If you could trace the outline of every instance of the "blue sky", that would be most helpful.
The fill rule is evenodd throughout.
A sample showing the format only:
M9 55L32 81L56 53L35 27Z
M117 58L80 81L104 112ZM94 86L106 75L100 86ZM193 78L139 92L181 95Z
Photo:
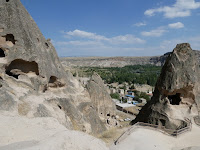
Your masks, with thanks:
M61 0L57 1L53 0L21 0L21 1L34 19L46 38L50 38L56 49L59 56L150 56L161 55L167 52L172 51L176 44L188 41L193 49L200 50L200 0L120 0Z

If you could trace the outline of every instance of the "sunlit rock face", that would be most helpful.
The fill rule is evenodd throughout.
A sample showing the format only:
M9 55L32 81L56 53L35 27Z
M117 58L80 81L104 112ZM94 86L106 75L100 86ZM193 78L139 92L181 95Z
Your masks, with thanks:
M93 134L99 134L106 130L106 126L100 118L97 111L92 107L94 103L93 103L87 90L83 88L79 82L74 78L70 72L66 72L59 61L56 51L50 40L46 40L40 31L37 25L19 0L0 0L0 19L1 17L0 26L0 112L4 111L13 115L25 116L30 118L39 117L52 117L57 119L59 123L70 129L74 129Z
M95 73L94 73L89 81L87 85L87 89L88 91L93 104L94 109L98 112L98 114L103 122L104 122L109 126L113 127L114 126L118 126L118 123L115 117L116 115L116 108L114 102L113 102L111 97L108 93L103 81L99 75Z
M199 78L199 67L198 62L195 55L195 52L191 49L190 44L186 43L181 43L183 44L178 44L171 54L168 57L163 67L159 78L156 84L152 99L141 111L134 122L133 120L132 123L139 121L147 122L153 124L166 126L164 127L174 129L180 128L186 125L184 119L189 118L193 116L198 114L199 107L200 101Z

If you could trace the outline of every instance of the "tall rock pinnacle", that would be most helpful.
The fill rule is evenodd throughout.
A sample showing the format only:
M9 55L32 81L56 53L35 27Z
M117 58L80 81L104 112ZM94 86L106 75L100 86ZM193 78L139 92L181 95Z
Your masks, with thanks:
M32 72L39 77L44 79L44 83L42 83L43 86L49 82L50 78L54 78L66 81L66 74L59 61L58 57L54 48L50 41L45 39L36 24L32 18L23 6L19 0L1 0L0 3L1 6L0 11L0 19L1 17L0 26L0 43L1 53L4 53L5 63L5 71L7 75L13 76L17 79L20 74ZM37 91L39 87L43 88L41 86L35 82L35 87Z
M191 48L189 43L182 43L182 44L178 44L171 54L170 54L165 63L163 67L159 78L156 84L152 99L141 111L133 123L138 121L147 122L153 124L162 125L168 128L175 129L180 128L185 125L184 118L189 118L193 115L198 113L200 101L199 78L199 66L194 52Z
M57 119L59 123L70 129L74 129L93 134L99 134L106 130L106 123L101 120L96 110L92 107L94 103L93 103L87 90L83 88L79 82L72 75L69 71L65 71L59 60L55 49L49 40L46 40L32 18L23 6L20 0L0 0L0 76L0 111L5 111L12 114L30 117L30 118L37 117L52 117Z

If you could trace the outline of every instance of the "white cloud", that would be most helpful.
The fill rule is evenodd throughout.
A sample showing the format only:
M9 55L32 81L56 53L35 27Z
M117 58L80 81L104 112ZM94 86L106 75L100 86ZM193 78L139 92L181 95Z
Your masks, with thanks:
M200 8L200 2L196 2L195 0L176 0L176 3L174 5L170 6L166 6L153 9L149 9L144 12L145 15L150 16L154 16L156 12L157 13L164 13L164 15L166 18L170 18L183 17L190 16L191 14L191 10Z
M66 32L66 36L68 37L69 36L78 37L91 39L98 40L109 40L105 37L100 35L98 35L95 33L94 33L83 31L77 29L73 31Z
M136 55L140 56L145 50L142 48L140 48L146 41L135 36L131 34L120 35L116 36L109 37L90 32L82 31L77 29L72 31L66 32L61 32L65 38L64 40L60 41L55 41L53 42L60 56L121 56Z
M142 22L140 22L133 25L138 27L142 26L146 26L146 23Z
M192 49L195 50L200 50L200 36L196 36L194 37L188 37L173 39L168 40L164 40L160 45L160 46L164 51L164 49L168 51L172 51L176 46L177 44L182 43L190 43Z
M166 32L168 31L163 27L159 27L159 28L149 31L143 31L141 34L144 36L155 37L160 37L161 36Z
M164 33L168 32L168 30L169 28L174 29L179 29L184 27L184 24L180 22L175 22L177 23L168 24L168 26L162 26L150 31L145 31L141 32L141 35L149 37L159 37L163 35Z
M57 46L65 46L69 45L76 46L98 46L102 45L102 43L97 41L81 41L77 40L75 41L65 41L55 42L53 43Z
M90 41L84 42L86 41L80 41L80 40L76 43L74 40L73 43L81 45L80 44L80 43L84 45L88 43L91 44L89 43L94 43L98 41L103 43L116 44L138 44L145 43L145 41L130 34L116 36L114 37L110 37L110 38L100 35L96 35L98 34L94 33L83 31L76 29L77 30L66 32L65 33L65 37L70 38L68 37L75 38L82 38L82 40L90 39L92 41L88 42ZM70 43L68 42L68 44L72 44ZM70 42L72 42L71 40Z
M184 24L180 22L176 22L178 23L173 23L168 25L169 28L176 29L184 28Z
M140 44L145 43L145 41L132 35L128 34L127 35L123 35L122 37L122 35L110 38L109 41L110 43L115 44L133 44L136 43L134 44L138 43L142 43Z

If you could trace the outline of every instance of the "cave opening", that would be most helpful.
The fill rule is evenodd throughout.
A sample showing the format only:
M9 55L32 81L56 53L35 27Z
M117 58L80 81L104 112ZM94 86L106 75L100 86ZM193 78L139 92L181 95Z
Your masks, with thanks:
M4 36L2 36L6 38L6 41L9 41L13 43L14 45L16 41L13 34L8 34Z
M164 125L165 127L166 121L162 119L160 119L160 120L160 121L163 127Z
M62 109L63 108L59 105L56 105L60 108L58 109Z
M26 74L31 72L37 74L35 75L39 75L39 73L38 64L34 61L31 62L20 59L17 59L13 61L7 66L6 66L5 70L6 74L15 78L18 79L18 76L22 74Z
M170 104L175 105L179 105L181 101L181 97L179 96L182 94L179 93L174 94L176 95L169 95L168 98L170 102Z
M49 47L48 43L45 42L46 47L49 48Z
M53 76L51 76L49 80L48 87L55 88L62 87L66 85L62 83L58 80L58 78L54 76Z
M11 72L6 70L6 74L15 78L18 79L19 74L15 74Z
M5 57L5 55L4 50L0 48L0 58Z
M49 83L55 83L57 81L57 77L53 76L51 76L49 80Z

